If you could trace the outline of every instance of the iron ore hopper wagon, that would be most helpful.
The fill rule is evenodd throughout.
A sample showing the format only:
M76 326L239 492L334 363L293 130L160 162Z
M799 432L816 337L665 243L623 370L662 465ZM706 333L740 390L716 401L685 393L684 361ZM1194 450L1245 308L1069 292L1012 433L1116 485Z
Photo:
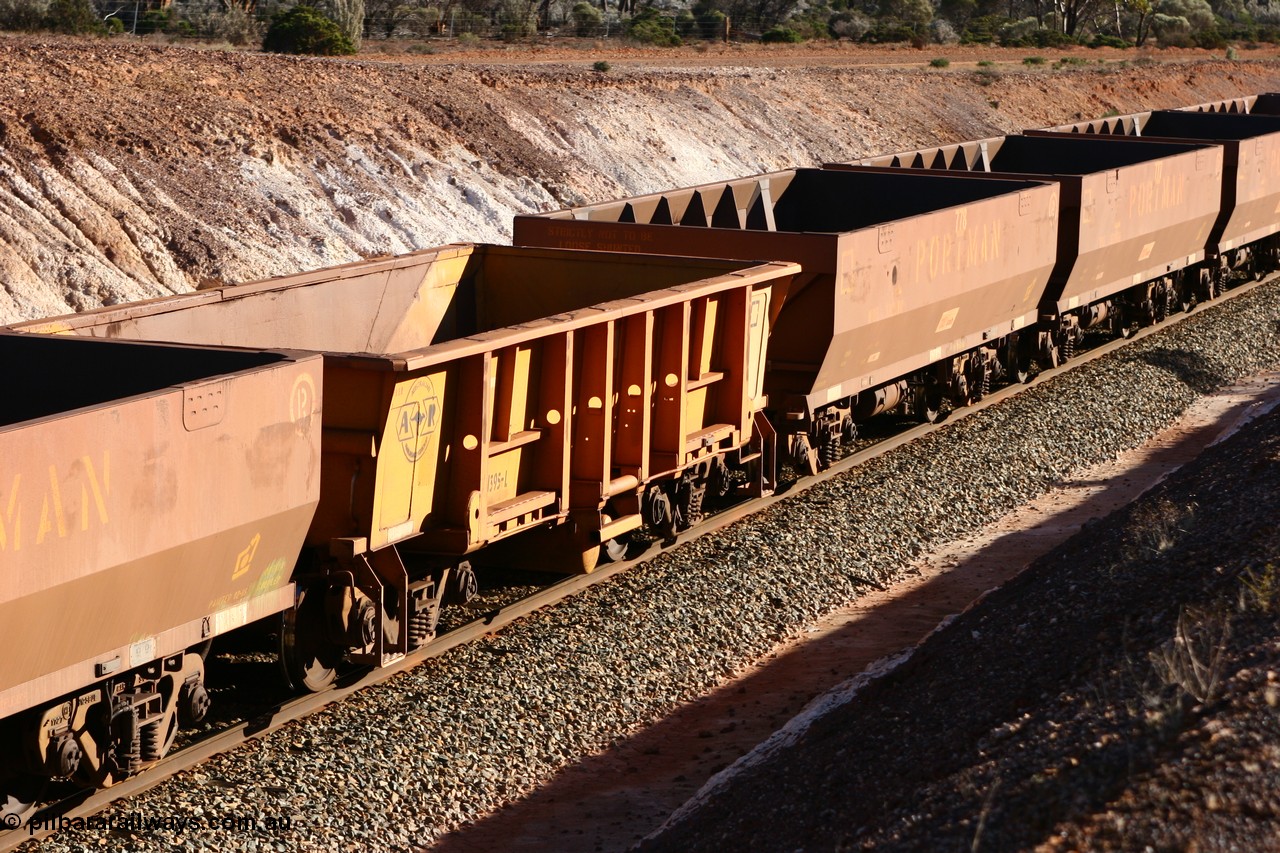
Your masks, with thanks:
M954 178L889 171L796 169L540 215L515 217L515 244L734 257L761 255L800 262L804 270L772 318L765 382L773 427L786 437L792 457L812 470L827 467L855 433L855 423L890 409L904 408L932 421L946 399L959 406L980 398L992 382L1008 374L1027 375L1022 333L1037 323L1039 302L1057 258L1058 187L1045 181L995 176L988 179Z
M172 743L180 723L198 723L208 707L203 658L210 641L253 620L288 611L295 601L293 570L319 497L322 403L321 360L313 355L0 334L0 360L13 366L0 410L0 647L6 651L0 673L0 806L8 816L26 810L48 778L72 778L91 786L110 786L161 758Z

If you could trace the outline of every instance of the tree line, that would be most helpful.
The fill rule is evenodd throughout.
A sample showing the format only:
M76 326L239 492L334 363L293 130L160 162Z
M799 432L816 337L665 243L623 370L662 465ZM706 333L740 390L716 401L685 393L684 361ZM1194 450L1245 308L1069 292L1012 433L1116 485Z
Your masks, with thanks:
M625 38L648 44L674 45L697 40L728 39L796 42L808 40L841 39L873 43L975 43L1030 47L1050 47L1067 45L1224 47L1230 42L1280 42L1280 7L1273 12L1269 0L301 0L0 0L0 29L150 35L206 39L287 52L351 53L368 40L415 40L427 51L433 39L525 38L534 37Z

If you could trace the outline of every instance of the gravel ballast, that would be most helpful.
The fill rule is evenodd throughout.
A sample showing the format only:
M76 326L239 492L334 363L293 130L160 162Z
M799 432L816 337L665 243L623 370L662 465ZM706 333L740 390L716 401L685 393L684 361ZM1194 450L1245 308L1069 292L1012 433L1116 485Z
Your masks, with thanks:
M1280 365L1280 286L1269 284L1067 374L1039 385L714 535L707 536L474 645L457 650L160 786L105 814L155 816L290 818L291 829L225 835L204 827L150 832L63 830L40 848L52 850L98 849L123 844L137 850L239 848L248 850L414 849L528 791L580 758L601 750L710 688L819 616L894 578L915 553L978 527L1045 490L1069 472L1135 446L1171 422L1194 398L1232 380Z
M791 739L728 770L638 848L645 853L733 849L822 850L1262 851L1280 848L1280 630L1280 496L1280 413L1274 410L1214 447L1126 508L1085 526L1081 533L943 627L881 674L849 684L844 703L793 725Z

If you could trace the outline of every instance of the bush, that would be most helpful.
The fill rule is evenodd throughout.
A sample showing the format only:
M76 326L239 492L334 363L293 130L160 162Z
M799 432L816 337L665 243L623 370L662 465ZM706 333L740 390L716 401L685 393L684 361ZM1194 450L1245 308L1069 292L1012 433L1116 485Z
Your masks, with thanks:
M929 32L931 41L938 44L947 45L952 45L960 42L960 37L953 26L947 21L942 19L936 19L929 23Z
M1029 46L1045 48L1052 47L1064 47L1074 45L1079 43L1075 37L1061 32L1052 28L1038 28L1029 35Z
M136 31L138 35L143 35L164 32L169 28L171 8L169 9L152 9L144 13L136 22Z
M534 7L517 0L502 0L498 6L498 20L502 22L498 33L505 42L511 42L537 35L537 17Z
M393 36L385 37L389 40L393 37L420 39L426 39L438 34L443 30L438 9L416 8L407 11L393 23L381 25L385 33L385 26L393 26ZM371 35L376 28L370 30Z
M804 40L800 33L788 27L776 26L762 34L761 41L765 43L799 43Z
M1212 6L1205 0L1160 0L1157 6L1157 11L1164 15L1184 18L1193 32L1197 32L1214 29L1217 24Z
M216 6L187 3L179 10L174 12L174 16L183 15L178 19L171 18L167 31L184 38L195 38L215 42L222 41L239 46L262 43L265 31L264 25L256 16L234 4L225 11Z
M54 0L49 5L45 23L47 28L56 32L71 34L88 34L104 32L104 28L90 0Z
M1035 34L1040 28L1039 21L1033 17L1027 17L1017 21L1010 20L998 29L998 40L1001 45L1006 46L1028 47L1034 45L1033 39Z
M1046 64L1047 62L1046 58L1042 56L1030 56L1023 59L1023 64L1030 66L1037 66Z
M657 8L650 6L642 9L633 16L628 26L628 36L638 42L660 46L679 46L683 42L675 30L674 19L663 16Z
M824 4L810 5L803 13L793 15L787 20L786 27L792 30L800 36L801 41L824 40L834 38L830 25L833 14L830 8Z
M1156 36L1159 44L1166 47L1185 47L1190 45L1190 34L1191 26L1185 17L1167 15L1158 13L1153 16L1152 23L1152 30Z
M859 41L874 44L904 42L913 42L919 37L911 26L886 24L878 21L872 29L865 33Z
M873 20L867 15L858 11L845 10L837 13L830 18L828 26L831 32L836 38L846 38L856 41L861 40L874 26Z
M685 9L678 12L675 17L674 24L677 34L683 38L698 38L696 17L692 11Z
M571 9L571 18L573 22L575 34L580 37L594 35L603 24L603 16L600 10L592 3L584 2L579 2Z
M930 67L937 68L948 68L950 63L948 58L937 58L931 59L929 63Z
M706 40L722 39L725 35L726 14L713 6L714 0L700 0L689 9L685 9L676 14L675 25L677 33L683 38L694 38Z
M1209 29L1197 32L1192 35L1192 43L1197 47L1204 49L1223 49L1227 47L1227 41L1215 27Z
M507 21L502 25L499 32L503 41L510 43L536 35L536 21L530 18Z
M988 15L973 18L969 21L961 35L961 43L970 44L994 44L999 38L1000 34L1004 28L1013 23L1012 19L998 15Z
M344 34L337 24L312 7L300 5L275 14L263 40L262 49L266 52L331 56L355 54L356 50L350 39Z
M1017 21L1009 21L1000 27L998 35L1001 46L1050 48L1077 44L1078 40L1055 29L1042 27L1034 16Z
M1224 48L1227 42L1219 32L1212 7L1204 0L1160 0L1152 21L1152 30L1160 45L1177 47L1194 46L1205 48Z
M46 24L47 12L47 2L43 0L0 0L0 30L33 31L43 28Z
M1126 49L1133 46L1131 43L1120 37L1108 34L1096 34L1086 45L1091 48L1109 47L1122 49Z
M697 36L702 39L712 40L725 38L726 14L719 10L712 9L696 15L695 19L697 27Z
M611 68L610 63L601 59L593 64L593 70L600 73L607 73Z

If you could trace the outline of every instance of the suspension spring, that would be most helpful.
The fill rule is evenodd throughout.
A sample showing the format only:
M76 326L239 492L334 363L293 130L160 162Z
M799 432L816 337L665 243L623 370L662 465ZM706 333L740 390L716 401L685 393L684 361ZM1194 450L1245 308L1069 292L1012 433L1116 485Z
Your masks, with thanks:
M427 611L416 613L409 619L408 636L409 647L414 650L423 647L434 635L437 621L435 608L431 608Z
M138 741L139 745L138 752L140 762L145 762L149 763L157 761L162 757L163 749L164 734L161 729L163 719L147 724L140 729Z
M838 434L829 432L824 438L819 447L819 462L822 469L830 468L839 459L840 455L839 444L840 440Z

